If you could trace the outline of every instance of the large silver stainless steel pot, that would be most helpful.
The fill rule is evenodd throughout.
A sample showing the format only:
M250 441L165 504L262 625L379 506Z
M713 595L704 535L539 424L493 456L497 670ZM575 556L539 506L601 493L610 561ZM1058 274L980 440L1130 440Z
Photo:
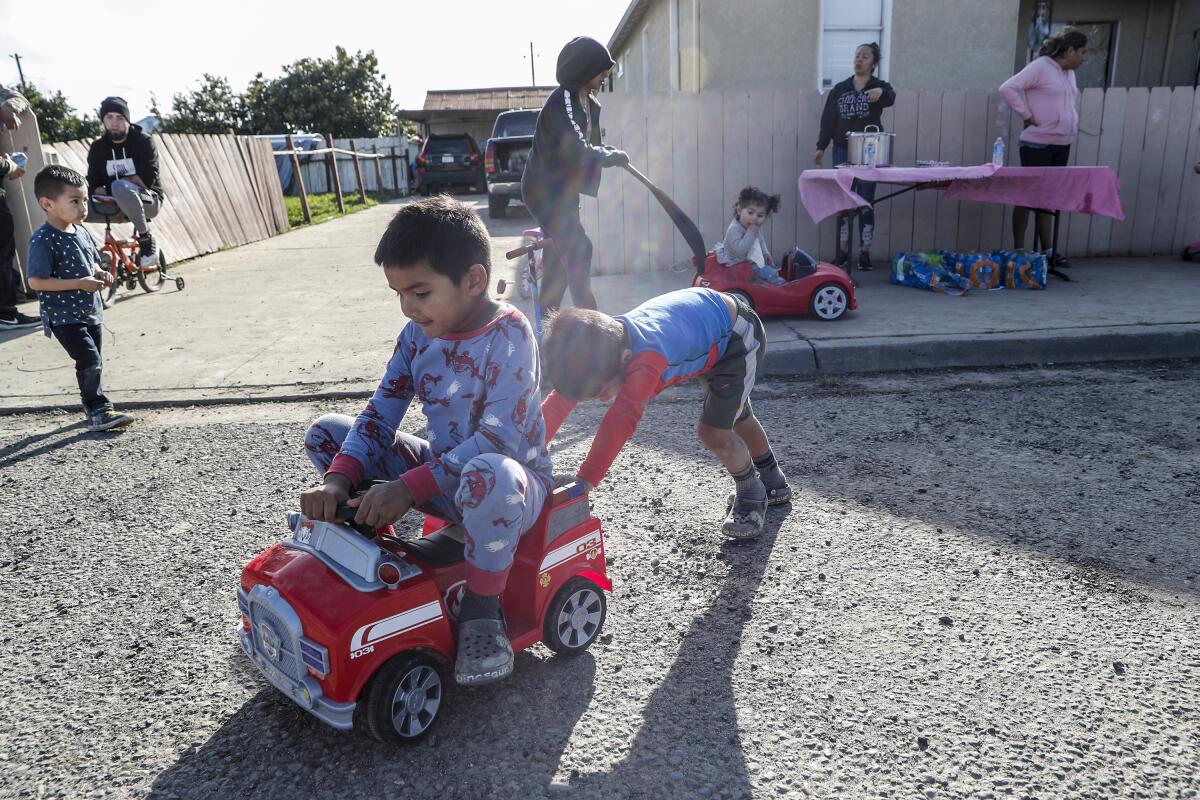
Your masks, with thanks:
M886 167L892 165L893 142L895 134L882 132L877 125L867 125L863 132L852 132L847 135L848 143L848 163L857 166L867 166ZM868 149L868 143L874 143L874 154L873 163L868 163L867 153Z

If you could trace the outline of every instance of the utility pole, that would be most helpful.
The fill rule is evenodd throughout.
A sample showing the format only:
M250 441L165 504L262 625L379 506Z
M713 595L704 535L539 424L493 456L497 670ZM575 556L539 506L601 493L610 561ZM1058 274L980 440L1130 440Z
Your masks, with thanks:
M531 87L537 87L534 59L534 52L533 43L531 40L530 45L530 54L529 56L531 68Z
M21 64L21 58L19 54L15 53L10 55L15 59L19 75L20 80L20 84L23 88L25 85L25 81Z

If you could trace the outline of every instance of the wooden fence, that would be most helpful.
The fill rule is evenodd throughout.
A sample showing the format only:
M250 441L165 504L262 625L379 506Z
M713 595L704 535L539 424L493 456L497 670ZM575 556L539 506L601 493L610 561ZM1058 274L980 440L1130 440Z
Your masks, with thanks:
M738 190L748 183L783 196L783 209L764 226L772 252L781 254L795 243L826 260L835 255L836 233L833 219L815 225L799 202L797 183L801 171L812 166L823 99L817 92L725 91L668 95L605 95L602 120L606 142L623 150L696 221L709 245L723 237ZM1200 236L1200 177L1191 170L1200 157L1200 94L1192 88L1085 89L1080 95L1080 131L1071 152L1072 165L1109 165L1118 173L1126 221L1077 214L1064 216L1059 248L1068 256L1136 256L1175 253ZM986 163L997 135L1006 137L1009 165L1016 165L1020 123L997 92L979 90L899 91L895 106L884 113L885 128L896 133L893 163L911 167L916 159L938 159L957 165ZM605 170L599 200L583 198L582 219L595 245L594 266L599 273L647 272L689 259L691 253L646 189L621 170ZM881 257L897 252L938 247L987 250L1011 245L1010 210L1000 205L944 200L938 191L908 193L878 205L874 252Z
M167 134L153 136L158 148L160 179L166 199L152 225L153 233L169 259L175 261L266 238L288 230L288 218L270 143L244 136ZM88 141L80 140L43 146L46 163L59 163L85 173ZM87 225L99 241L103 239L103 225ZM128 223L116 227L123 235L131 235L132 229ZM27 247L27 243L18 242L18 248Z
M365 191L374 193L380 190L396 192L401 195L407 195L409 180L408 157L408 140L404 137L371 137L365 138L333 138L333 147L349 151L353 145L363 155L382 154L377 171L372 159L363 159L360 165ZM301 157L302 175L307 192L314 194L334 191L324 157L317 156ZM352 158L339 153L337 161L340 182L344 192L350 193L358 190L357 177ZM296 193L293 186L292 194Z

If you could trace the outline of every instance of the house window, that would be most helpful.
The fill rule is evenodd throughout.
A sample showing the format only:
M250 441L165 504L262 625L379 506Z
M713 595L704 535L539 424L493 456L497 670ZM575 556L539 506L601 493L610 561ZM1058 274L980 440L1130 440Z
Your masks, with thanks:
M1052 21L1050 25L1050 36L1058 36L1068 28L1080 31L1087 36L1086 56L1083 64L1075 70L1078 88L1108 88L1112 85L1118 35L1118 23L1114 21L1094 22L1066 22Z
M853 73L853 57L858 46L867 42L879 42L883 51L883 58L876 74L886 79L888 72L888 45L892 0L822 0L822 31L819 88L824 91Z

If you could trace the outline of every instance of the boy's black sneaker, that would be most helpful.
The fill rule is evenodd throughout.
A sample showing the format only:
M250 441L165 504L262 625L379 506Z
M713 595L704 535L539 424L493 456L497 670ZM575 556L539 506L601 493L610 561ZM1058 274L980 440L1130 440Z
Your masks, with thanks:
M865 252L859 254L858 263L858 269L861 271L871 271L873 268L869 254Z
M13 330L26 329L42 325L40 318L31 316L18 312L13 312L12 314L4 315L0 315L0 330Z
M158 253L156 244L151 233L148 231L138 235L139 249L139 265L142 267L149 267L156 266L158 262Z
M88 417L88 430L92 432L98 432L126 426L134 421L134 417L119 413L110 408L102 410L93 414Z

